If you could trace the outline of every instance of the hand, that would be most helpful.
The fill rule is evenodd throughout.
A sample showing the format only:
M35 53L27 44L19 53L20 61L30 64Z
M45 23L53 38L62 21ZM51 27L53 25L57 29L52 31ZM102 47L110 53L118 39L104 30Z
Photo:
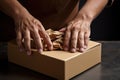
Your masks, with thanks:
M47 45L49 50L52 50L53 46L52 47L52 43L50 39L50 38L46 32L43 26L40 21L35 18L31 15L30 16L29 12L25 12L20 14L19 14L17 18L16 16L15 20L14 18L16 27L17 43L20 50L20 51L24 51L22 50L27 51L25 52L29 55L31 55L31 43L30 45L31 41L31 37L32 37L35 43L39 53L42 53L43 47L41 40L42 37L43 39Z
M66 30L64 29L66 28L61 29L61 31L63 31L65 30L64 42L64 43L63 47L65 51L70 50L72 52L76 52L77 48L78 48L80 52L82 52L87 48L90 34L90 27L91 21L90 21L86 19L80 18L76 18L70 22L67 27Z

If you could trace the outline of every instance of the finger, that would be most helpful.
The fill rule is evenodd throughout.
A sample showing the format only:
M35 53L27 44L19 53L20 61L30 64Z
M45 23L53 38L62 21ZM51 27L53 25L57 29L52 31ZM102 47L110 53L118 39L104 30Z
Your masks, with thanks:
M64 37L64 41L63 48L66 52L67 51L69 50L69 46L71 34L71 28L72 24L70 24L66 29L65 36Z
M65 32L66 30L65 26L64 28L62 28L58 31L62 32Z
M84 48L87 48L88 46L89 39L90 33L91 32L86 32L84 38Z
M79 35L78 39L78 43L79 51L82 52L84 51L84 32L80 31L78 37Z
M33 38L37 48L39 53L42 53L43 49L43 44L42 46L41 38L37 29L36 28L32 34Z
M20 49L21 52L25 50L24 49L22 41L22 34L20 30L16 30L16 37L17 35L16 40L17 44L19 49Z
M49 36L46 32L42 31L44 32L38 32L41 34L43 39L49 50L53 50L53 45Z
M71 44L71 52L76 52L77 45L78 35L78 31L74 26L72 33L71 42L70 46Z
M47 45L47 46L49 50L53 50L53 45L49 36L46 32L42 24L40 23L37 25L42 29L39 29L39 32L41 36Z
M24 44L27 54L27 55L31 55L31 51L30 38L30 32L27 28L26 30L23 30L24 38Z

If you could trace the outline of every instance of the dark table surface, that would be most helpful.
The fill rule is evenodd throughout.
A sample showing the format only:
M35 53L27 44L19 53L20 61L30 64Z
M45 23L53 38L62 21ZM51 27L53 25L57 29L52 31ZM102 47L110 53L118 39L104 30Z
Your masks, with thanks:
M102 62L99 64L84 72L78 75L71 79L72 80L120 80L120 41L100 41L102 44ZM52 78L47 76L33 71L19 66L8 62L7 59L7 44L5 43L0 43L0 80L56 80Z

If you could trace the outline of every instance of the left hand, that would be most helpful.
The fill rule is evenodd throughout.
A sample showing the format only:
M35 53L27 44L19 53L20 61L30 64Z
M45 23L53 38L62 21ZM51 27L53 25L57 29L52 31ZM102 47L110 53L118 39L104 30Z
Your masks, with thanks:
M69 23L67 27L60 30L66 31L65 32L64 41L63 48L65 51L69 51L68 50L72 52L76 52L77 51L77 47L79 51L82 52L87 48L89 40L90 34L90 27L91 21L86 19L80 18L76 18L70 22Z

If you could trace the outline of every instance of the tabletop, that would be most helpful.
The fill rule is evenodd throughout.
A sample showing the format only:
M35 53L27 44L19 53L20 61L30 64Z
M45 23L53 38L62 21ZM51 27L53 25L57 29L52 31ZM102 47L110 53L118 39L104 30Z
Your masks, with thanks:
M120 75L119 77L120 71L120 41L100 41L98 42L102 43L102 62L99 64L80 74L76 76L69 80L120 80ZM50 77L28 69L14 64L13 63L9 63L7 59L7 44L5 43L0 43L0 80L56 80Z

